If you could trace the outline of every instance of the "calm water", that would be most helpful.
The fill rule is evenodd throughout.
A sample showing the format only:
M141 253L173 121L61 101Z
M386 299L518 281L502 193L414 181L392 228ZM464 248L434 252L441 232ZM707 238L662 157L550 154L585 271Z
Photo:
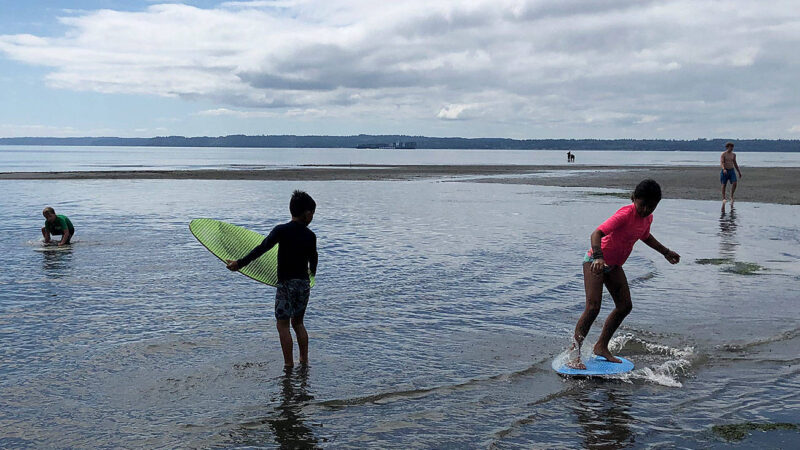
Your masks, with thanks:
M653 234L683 256L676 267L640 243L626 265L635 307L614 340L616 350L637 363L632 375L616 380L562 380L551 371L549 362L563 351L584 304L580 260L592 230L626 200L575 189L460 182L415 181L347 182L96 180L90 181L0 181L0 244L5 254L0 281L0 447L186 447L477 448L584 447L601 448L679 446L695 448L733 446L710 430L716 424L800 422L800 331L797 287L800 280L800 207L746 203L722 214L717 202L664 200L656 211ZM272 312L274 289L228 271L189 234L188 221L196 217L214 217L265 232L288 217L288 197L294 188L308 189L319 205L312 227L319 239L320 267L306 319L311 341L311 368L284 373ZM76 243L67 251L40 252L41 210L48 203L76 224ZM797 431L756 432L744 441L745 446L796 444ZM596 323L588 340L595 340L601 324ZM610 310L607 297L598 323Z
M566 164L566 150L395 150L334 148L330 149L303 149L201 148L14 146L0 146L0 172L29 171L145 170L160 169L261 169L313 164L325 165L376 164L382 165L453 164L550 165ZM576 151L576 165L719 165L719 152L594 151ZM779 153L765 152L749 153L744 149L737 149L738 161L742 167L764 167L783 166L800 167L800 153Z

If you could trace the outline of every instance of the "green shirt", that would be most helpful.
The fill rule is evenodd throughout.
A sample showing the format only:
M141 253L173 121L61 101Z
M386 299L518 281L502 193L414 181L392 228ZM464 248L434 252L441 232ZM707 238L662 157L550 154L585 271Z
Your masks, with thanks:
M48 221L45 221L45 228L50 234L59 235L63 234L65 229L69 230L70 234L74 234L74 227L70 220L66 216L62 215L56 215L56 219L52 223Z

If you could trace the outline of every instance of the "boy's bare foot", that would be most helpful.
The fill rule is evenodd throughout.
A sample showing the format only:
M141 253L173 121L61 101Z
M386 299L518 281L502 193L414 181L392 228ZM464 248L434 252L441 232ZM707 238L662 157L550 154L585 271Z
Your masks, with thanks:
M604 357L607 361L615 363L620 363L623 362L619 359L613 356L611 352L607 349L608 348L604 349L598 348L597 346L592 350L595 355Z

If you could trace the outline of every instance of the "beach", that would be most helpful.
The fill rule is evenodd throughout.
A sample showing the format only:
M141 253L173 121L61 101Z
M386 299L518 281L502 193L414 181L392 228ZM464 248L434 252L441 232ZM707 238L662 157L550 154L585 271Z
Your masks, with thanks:
M507 165L306 165L297 167L266 169L132 170L41 172L0 172L0 180L88 180L101 179L120 180L124 179L141 180L148 179L308 181L378 181L428 179L438 178L457 181L465 178L475 182L494 183L631 190L641 179L652 178L660 183L664 199L721 200L719 167L675 166L653 166ZM800 167L755 167L744 169L736 194L737 201L796 205L800 203Z

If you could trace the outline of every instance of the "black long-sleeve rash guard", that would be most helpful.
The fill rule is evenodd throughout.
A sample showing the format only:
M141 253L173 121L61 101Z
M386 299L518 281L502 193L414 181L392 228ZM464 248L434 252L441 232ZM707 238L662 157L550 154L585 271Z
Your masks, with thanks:
M280 244L278 250L278 266L277 271L278 281L284 281L292 279L309 279L309 271L315 276L318 262L318 255L316 247L316 236L307 226L295 221L290 222L276 226L262 242L247 255L237 261L240 268L244 267L277 244Z

